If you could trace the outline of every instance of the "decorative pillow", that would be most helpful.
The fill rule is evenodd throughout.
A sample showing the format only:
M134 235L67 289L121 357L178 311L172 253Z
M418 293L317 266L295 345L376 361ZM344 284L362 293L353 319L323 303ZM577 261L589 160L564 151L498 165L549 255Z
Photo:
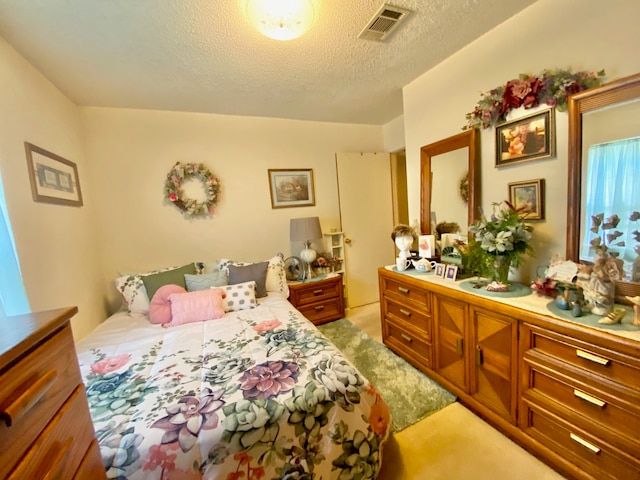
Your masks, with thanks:
M211 289L182 293L176 293L169 295L169 300L171 304L171 312L172 318L170 323L165 324L165 326L174 326L220 318L224 316L225 312L223 304L223 298L227 295L221 288L209 288Z
M253 280L256 284L256 297L260 298L268 295L265 286L268 262L256 263L244 266L229 265L228 269L229 271L229 285L247 282Z
M154 294L161 286L169 284L178 285L186 289L185 276L187 274L196 274L196 269L194 263L191 263L172 270L148 275L142 277L143 282L149 299L153 298Z
M265 287L267 292L276 292L281 293L286 299L289 295L289 290L287 282L284 261L284 257L280 252L268 260L267 276L266 274ZM215 261L204 264L205 273L209 273L217 271L224 271L228 273L228 269L230 265L241 266L247 266L253 264L250 262L241 262L223 258Z
M178 268L174 266L157 270L141 273L133 273L121 274L115 281L115 287L123 297L130 313L135 314L140 314L147 315L149 308L149 299L142 278L144 276L172 270Z
M255 280L247 282L220 287L222 289L226 292L226 297L223 302L225 312L245 310L255 308L257 304L255 291L256 287Z
M173 294L186 293L186 290L182 287L178 285L169 284L161 287L157 290L149 304L149 321L154 324L165 324L171 322L172 318L171 304L168 297Z
M223 271L215 271L215 272L197 275L188 274L184 275L187 291L197 291L228 285L227 273Z

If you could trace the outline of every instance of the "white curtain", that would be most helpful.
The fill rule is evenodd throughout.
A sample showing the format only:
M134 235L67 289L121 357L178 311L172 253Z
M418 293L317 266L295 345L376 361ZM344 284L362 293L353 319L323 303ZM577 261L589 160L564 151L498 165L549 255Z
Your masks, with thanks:
M2 182L0 176L0 317L29 313L30 309L23 282L14 242L9 219L7 212Z
M603 213L605 220L614 214L620 216L620 221L616 229L624 234L613 242L625 241L625 247L612 246L610 250L617 251L625 262L625 272L629 274L629 264L637 255L633 248L638 245L634 238L633 231L640 231L640 221L630 221L629 217L633 211L640 211L640 136L616 141L593 145L589 147L587 165L587 182L583 187L587 200L584 216L581 220L585 228L585 233L581 247L580 259L592 260L594 253L590 248L590 242L596 235L588 230L593 224L591 217Z

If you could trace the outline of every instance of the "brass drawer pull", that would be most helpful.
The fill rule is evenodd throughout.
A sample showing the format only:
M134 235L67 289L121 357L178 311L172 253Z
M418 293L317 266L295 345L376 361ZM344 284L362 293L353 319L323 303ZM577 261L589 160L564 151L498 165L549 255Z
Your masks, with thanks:
M410 343L411 341L412 343L412 338L409 336L403 333L402 335L401 333L401 337L405 340Z
M0 412L0 417L5 423L7 427L11 427L14 422L23 415L27 413L47 392L55 382L57 375L56 370L49 370L31 385L14 400L4 411Z
M576 355L579 357L590 361L604 366L608 366L610 364L610 360L603 358L582 350L578 349L576 349Z
M323 293L323 289L316 289L318 290L313 290L313 295L319 295Z
M577 435L570 433L570 438L579 444L596 454L598 454L601 450L600 448L587 441L583 439Z
M324 305L320 305L313 308L317 311L323 310L325 307Z
M477 345L476 348L476 364L480 366L481 365L483 364L483 353L482 349L480 345Z
M403 309L398 310L404 315L408 317L412 316L411 315L411 312Z
M607 404L603 401L586 393L576 389L574 389L574 395L578 398L586 401L587 402L602 408Z
M456 350L458 355L462 357L463 353L464 342L463 338L458 338L456 341Z
M398 290L403 293L407 294L409 293L409 289L408 289L404 287L398 287Z

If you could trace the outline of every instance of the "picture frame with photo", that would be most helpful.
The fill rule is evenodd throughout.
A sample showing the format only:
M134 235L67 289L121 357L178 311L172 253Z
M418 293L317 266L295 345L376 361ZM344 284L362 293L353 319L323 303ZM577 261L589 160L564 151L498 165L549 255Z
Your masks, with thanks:
M454 281L456 280L458 270L458 266L453 264L447 264L446 266L444 278L447 280Z
M499 167L534 160L555 157L555 109L552 108L504 123L496 127L496 153L495 166Z
M313 169L268 169L269 182L271 202L273 209L279 208L315 206L315 197L313 173Z
M39 202L81 207L83 202L77 165L73 162L33 144L25 141L25 149L33 200Z
M435 276L440 278L444 278L445 272L445 265L441 263L436 263L435 267L434 268L434 274Z
M544 211L544 179L535 179L530 180L508 183L508 197L509 201L517 210L521 210L526 216L526 220L543 220L545 216Z

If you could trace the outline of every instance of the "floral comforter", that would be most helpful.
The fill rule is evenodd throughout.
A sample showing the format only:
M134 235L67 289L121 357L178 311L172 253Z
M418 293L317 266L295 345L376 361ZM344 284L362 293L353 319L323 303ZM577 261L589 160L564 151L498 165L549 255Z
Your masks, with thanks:
M227 313L223 319L166 328L120 313L111 317L88 337L78 342L77 348L91 413L108 477L122 479L224 479L228 480L291 479L376 479L382 460L381 450L390 425L389 409L374 388L324 336L280 295L272 293L256 309Z

